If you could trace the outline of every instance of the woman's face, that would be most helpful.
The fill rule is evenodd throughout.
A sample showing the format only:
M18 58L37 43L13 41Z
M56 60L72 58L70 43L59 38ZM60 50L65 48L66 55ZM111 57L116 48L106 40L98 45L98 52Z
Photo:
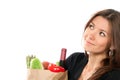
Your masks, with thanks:
M84 48L87 52L94 53L105 53L106 51L110 46L110 26L108 21L104 18L100 16L97 16L97 17L93 19L87 27L84 33Z

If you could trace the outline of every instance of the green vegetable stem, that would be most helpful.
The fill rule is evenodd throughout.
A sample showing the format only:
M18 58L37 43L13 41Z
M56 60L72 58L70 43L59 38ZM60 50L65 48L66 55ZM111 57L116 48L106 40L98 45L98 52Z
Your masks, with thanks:
M31 55L27 55L26 58L26 63L28 70L30 67L30 63L33 58L36 58L36 56Z

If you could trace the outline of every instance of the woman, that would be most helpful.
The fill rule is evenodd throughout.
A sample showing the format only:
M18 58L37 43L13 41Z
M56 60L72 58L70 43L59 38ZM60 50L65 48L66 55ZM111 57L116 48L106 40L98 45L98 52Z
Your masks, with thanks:
M107 9L100 11L95 14L88 22L85 28L84 33L84 45L85 53L76 52L76 53L71 54L66 60L66 70L68 70L68 80L120 80L120 41L120 12L117 11L112 9Z

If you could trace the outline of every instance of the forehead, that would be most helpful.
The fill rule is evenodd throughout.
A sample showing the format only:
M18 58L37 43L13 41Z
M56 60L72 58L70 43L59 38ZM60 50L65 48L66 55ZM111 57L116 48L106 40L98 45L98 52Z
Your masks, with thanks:
M110 26L108 20L102 17L102 16L98 16L96 17L91 21L95 26L97 28L101 30L103 30L108 33L110 33Z

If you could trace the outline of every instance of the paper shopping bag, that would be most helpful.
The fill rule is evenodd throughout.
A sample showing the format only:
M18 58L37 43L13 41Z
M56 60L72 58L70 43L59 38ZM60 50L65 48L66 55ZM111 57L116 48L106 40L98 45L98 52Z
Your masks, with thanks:
M27 80L68 80L67 71L63 72L52 72L48 70L32 69L28 69L27 76Z

